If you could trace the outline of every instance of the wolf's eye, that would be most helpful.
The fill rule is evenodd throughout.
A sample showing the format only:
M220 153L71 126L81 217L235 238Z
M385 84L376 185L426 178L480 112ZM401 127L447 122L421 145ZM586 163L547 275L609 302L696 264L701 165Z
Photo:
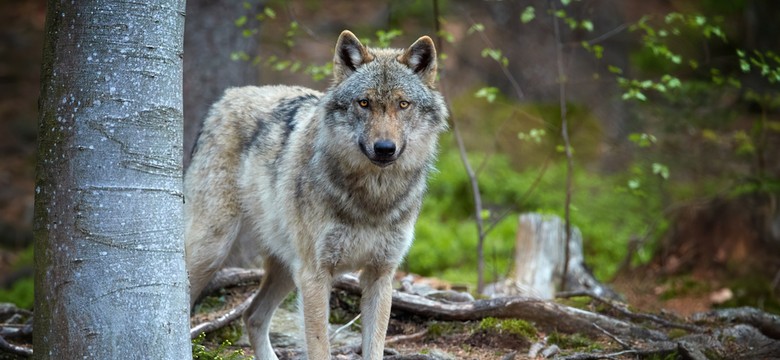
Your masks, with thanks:
M364 108L368 107L369 103L370 102L366 99L362 99L358 101L359 106L363 107Z
M410 103L407 101L401 101L400 100L399 105L401 109L405 109L409 107Z

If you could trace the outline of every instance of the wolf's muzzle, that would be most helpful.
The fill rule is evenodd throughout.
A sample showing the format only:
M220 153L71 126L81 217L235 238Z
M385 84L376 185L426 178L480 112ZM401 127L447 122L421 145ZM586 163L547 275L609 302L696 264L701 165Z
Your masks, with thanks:
M396 161L400 154L395 143L391 140L385 139L374 142L370 149L365 143L361 142L359 143L361 150L368 159L377 166L384 167L389 165Z

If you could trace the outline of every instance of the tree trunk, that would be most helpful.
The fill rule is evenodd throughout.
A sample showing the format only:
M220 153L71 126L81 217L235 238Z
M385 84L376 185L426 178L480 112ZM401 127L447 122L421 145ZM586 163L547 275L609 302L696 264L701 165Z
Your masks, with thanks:
M519 294L534 296L543 299L551 299L555 297L557 286L561 282L564 272L566 277L564 291L589 291L598 296L613 298L617 298L617 294L607 287L596 280L585 267L584 261L582 236L580 231L575 226L571 230L571 238L568 242L569 251L567 256L565 249L561 244L567 243L566 226L562 220L556 216L528 213L520 215L515 246L515 268L503 292L507 294L515 295Z
M109 0L75 1L49 1L48 6L41 90L35 209L35 274L34 355L41 359L117 359L121 358L190 359L188 285L185 268L182 226L182 65L184 0L145 2L117 2Z

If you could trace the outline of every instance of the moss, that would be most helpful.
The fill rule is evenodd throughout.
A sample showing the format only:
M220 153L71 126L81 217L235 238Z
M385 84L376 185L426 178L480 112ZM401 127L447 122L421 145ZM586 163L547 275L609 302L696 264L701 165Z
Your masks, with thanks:
M479 330L501 334L505 334L506 333L516 335L528 339L535 338L538 334L538 332L534 325L526 321L518 319L500 319L489 317L482 320L479 325Z
M712 290L710 286L704 282L686 275L686 276L675 277L667 280L668 289L661 294L661 300L667 300L683 296L708 294Z
M569 335L556 332L550 334L547 339L548 343L555 344L564 349L572 349L589 352L599 350L601 350L601 346L589 338L581 334L577 333Z
M220 290L220 292L216 295L210 295L204 298L195 305L193 312L197 314L198 313L209 313L221 309L225 305L226 301L224 294L224 290Z
M461 332L468 326L463 323L457 322L439 322L436 321L428 323L427 328L427 339L433 339Z
M688 333L687 331L682 329L671 329L667 334L670 339L677 339L689 334Z
M203 332L199 336L192 340L192 347L193 359L206 360L249 360L254 358L245 354L243 349L237 349L233 350L229 349L232 345L232 341L226 340L222 341L216 348L210 349L205 345L207 336Z
M335 291L330 299L330 306L331 310L329 314L329 322L335 324L345 324L353 320L360 312L360 298L351 295L343 291ZM359 319L355 324L359 324Z
M590 309L591 298L587 296L578 296L574 297L559 299L555 300L561 304L568 306L576 308L586 310Z
M673 360L682 359L682 356L675 350L670 353L665 355L659 354L653 354L646 359L651 360Z

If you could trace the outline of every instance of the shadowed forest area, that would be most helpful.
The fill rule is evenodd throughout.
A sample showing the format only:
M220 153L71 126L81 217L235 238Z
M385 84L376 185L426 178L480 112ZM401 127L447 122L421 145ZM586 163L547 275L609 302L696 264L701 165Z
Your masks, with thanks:
M734 358L743 350L724 344L709 354L700 351L705 345L664 348L623 343L611 328L590 333L575 328L563 330L517 312L511 303L500 303L501 288L516 275L519 214L534 213L558 217L582 238L582 256L587 272L617 295L606 299L587 294L568 294L550 302L636 322L662 324L664 341L702 333L704 314L717 309L758 310L766 351L750 358L779 358L780 302L780 73L780 3L772 1L602 1L598 0L464 1L409 0L372 2L332 1L187 1L184 50L184 162L186 167L203 116L228 86L295 83L323 91L328 87L335 39L346 28L371 47L401 47L426 34L434 39L439 55L440 90L451 108L450 131L441 139L439 157L416 229L415 241L402 267L398 287L409 281L439 290L467 292L488 309L511 309L470 318L451 308L452 313L415 313L416 303L395 303L390 329L397 358L413 353L425 358L531 359L612 353L612 358ZM32 229L40 71L46 6L43 1L0 2L0 301L33 311ZM195 340L203 358L240 358L235 349L248 349L236 324ZM355 289L345 281L333 295L331 322L344 324L355 317ZM253 289L237 287L218 291L199 306L203 313L236 306ZM258 273L237 282L258 281ZM551 354L542 353L554 344L559 348ZM292 350L281 359L301 355Z

